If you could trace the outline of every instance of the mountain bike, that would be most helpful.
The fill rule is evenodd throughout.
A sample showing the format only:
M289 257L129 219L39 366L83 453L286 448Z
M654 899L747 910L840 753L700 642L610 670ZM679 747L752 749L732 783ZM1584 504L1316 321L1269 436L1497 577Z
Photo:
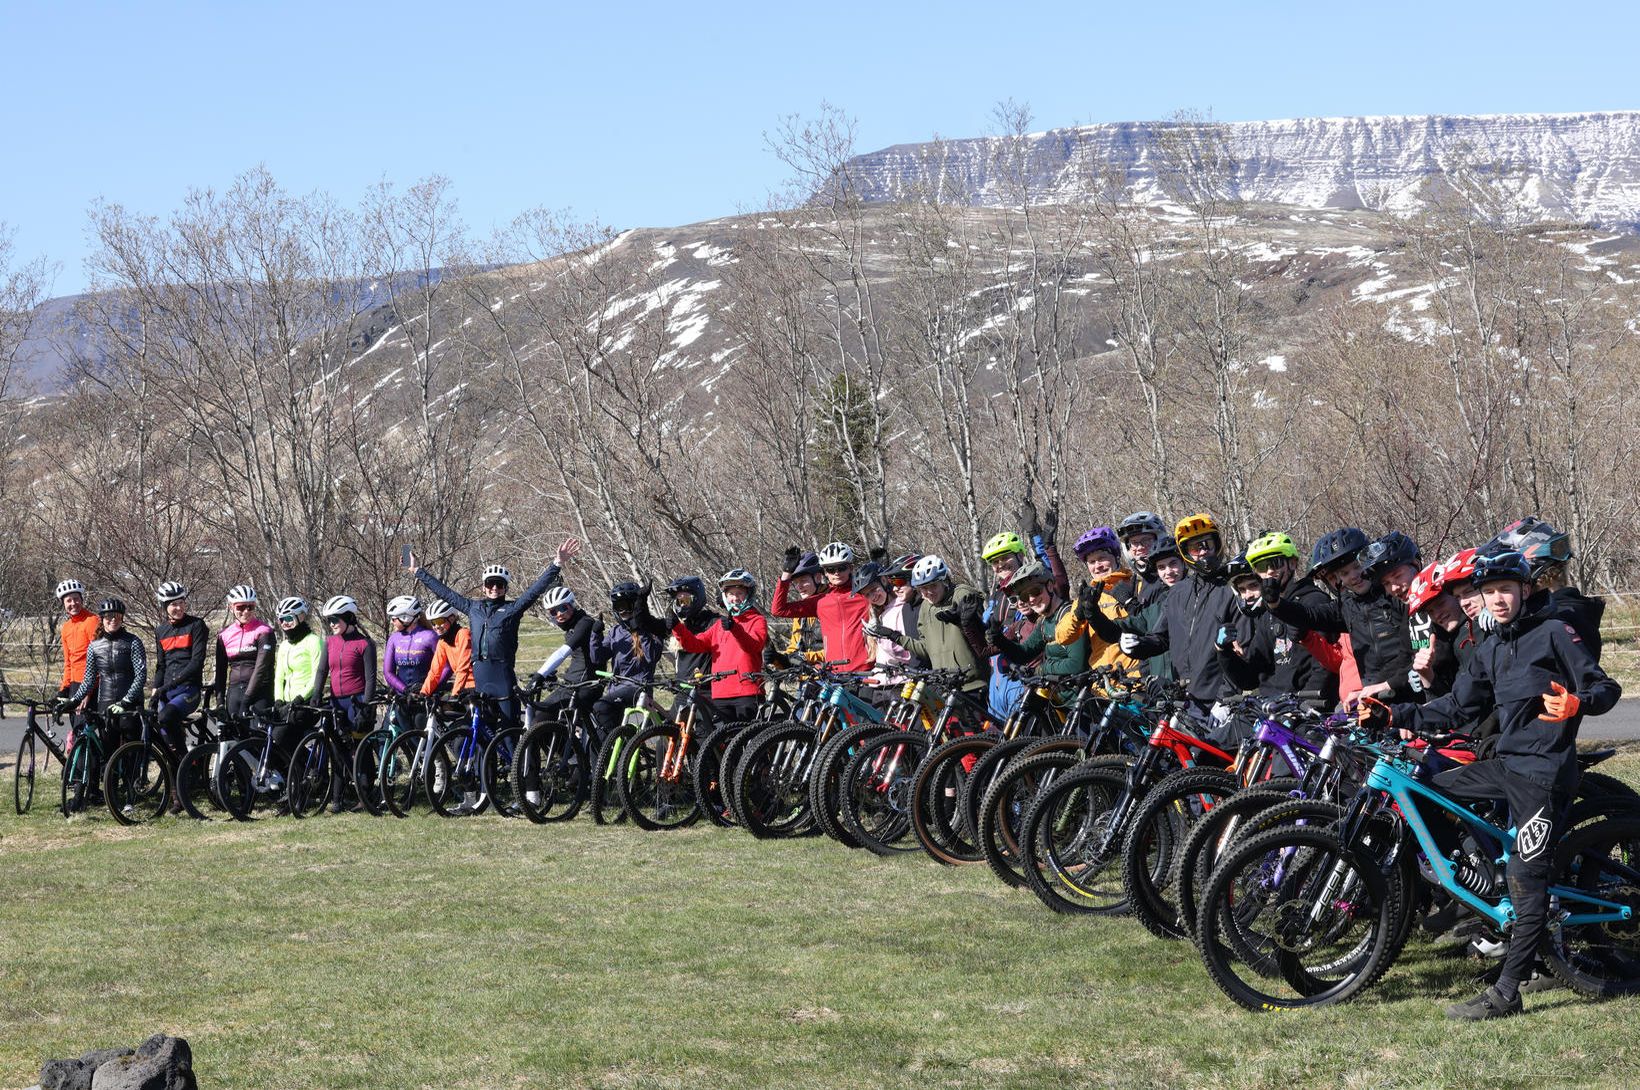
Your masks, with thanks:
M550 710L535 698L544 687L570 693L603 685L603 678L595 677L576 683L544 682L532 691L526 707L531 723L518 739L509 764L511 793L523 815L537 823L573 820L590 796L594 739L589 720L590 712L578 698Z
M1175 724L1184 724L1188 699L1181 687L1169 686L1159 703L1161 715L1146 747L1126 768L1092 767L1065 774L1040 792L1030 805L1021 824L1020 847L1024 875L1032 891L1053 911L1072 913L1111 913L1125 911L1128 906L1120 875L1121 850L1130 820L1145 795L1163 775L1177 768L1227 769L1235 759L1232 754Z
M1411 895L1421 875L1479 916L1501 938L1514 922L1514 908L1503 876L1518 832L1490 816L1495 804L1458 801L1426 781L1428 753L1393 737L1379 741L1379 755L1341 821L1328 827L1287 825L1240 841L1222 858L1203 891L1197 919L1198 948L1212 980L1236 1003L1256 1011L1343 1003L1378 980L1396 959L1410 929ZM1573 828L1558 845L1550 878L1550 925L1540 953L1552 973L1581 995L1602 996L1640 992L1640 824L1640 815L1625 812Z
M693 769L700 743L699 729L710 717L703 709L712 682L731 676L733 672L721 672L658 684L671 689L676 695L670 721L640 730L628 744L621 759L617 788L625 813L635 826L648 831L677 828L693 824L701 816Z
M599 676L612 683L629 683L637 687L632 704L624 709L619 723L602 742L593 763L588 805L595 824L603 825L625 822L626 815L618 796L618 782L621 755L634 736L644 728L661 724L665 719L655 705L651 682L600 671Z

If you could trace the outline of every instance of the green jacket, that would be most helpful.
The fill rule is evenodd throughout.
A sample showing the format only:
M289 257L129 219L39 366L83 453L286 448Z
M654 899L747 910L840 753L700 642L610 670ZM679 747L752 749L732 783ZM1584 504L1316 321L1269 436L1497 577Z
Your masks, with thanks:
M1040 657L1042 675L1067 676L1083 672L1088 668L1090 646L1086 626L1075 626L1076 637L1067 643L1062 643L1056 638L1061 622L1074 607L1074 601L1063 604L1021 640L1017 642L1003 635L997 650L1013 665L1028 665Z
M935 606L925 601L919 615L919 637L901 636L896 642L934 669L967 671L973 682L963 685L965 692L986 685L989 679L989 663L987 658L977 655L968 635L960 624L940 620L937 614L967 606L976 618L973 632L978 643L984 645L983 623L977 620L983 611L984 599L978 590L965 584L956 584L947 600Z
M314 703L318 697L318 669L324 653L325 637L310 630L303 638L293 641L288 632L276 649L274 696L275 701L288 701L300 696Z

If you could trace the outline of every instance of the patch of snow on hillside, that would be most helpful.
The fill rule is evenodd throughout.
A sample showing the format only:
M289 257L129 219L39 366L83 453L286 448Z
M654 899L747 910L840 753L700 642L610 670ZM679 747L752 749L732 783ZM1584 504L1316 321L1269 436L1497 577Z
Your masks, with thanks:
M1280 354L1275 354L1264 358L1261 362L1272 372L1285 372L1287 369L1287 361L1285 356Z

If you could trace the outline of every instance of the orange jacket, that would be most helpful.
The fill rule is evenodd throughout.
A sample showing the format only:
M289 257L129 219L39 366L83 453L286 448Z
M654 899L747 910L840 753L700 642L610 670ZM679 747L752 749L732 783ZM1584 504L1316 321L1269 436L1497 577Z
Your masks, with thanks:
M471 638L469 629L458 626L453 630L453 640L442 636L438 639L433 656L421 688L423 695L433 695L448 672L453 676L451 691L456 694L473 686L471 659Z
M61 686L80 683L85 678L87 649L100 632L100 617L94 613L83 612L76 617L64 620L60 630L64 659L64 669Z

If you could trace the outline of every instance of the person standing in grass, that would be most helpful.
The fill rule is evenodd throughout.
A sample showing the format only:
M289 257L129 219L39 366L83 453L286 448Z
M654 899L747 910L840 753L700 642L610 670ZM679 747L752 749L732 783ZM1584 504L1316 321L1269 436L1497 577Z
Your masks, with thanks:
M474 686L480 693L496 698L505 717L517 724L518 710L514 694L517 684L515 669L519 624L526 612L560 577L563 567L581 552L579 539L566 538L557 549L556 560L516 599L507 599L511 573L501 564L489 564L483 571L481 597L471 598L459 594L421 567L412 551L408 551L406 569L440 599L468 617L471 646L471 663Z

